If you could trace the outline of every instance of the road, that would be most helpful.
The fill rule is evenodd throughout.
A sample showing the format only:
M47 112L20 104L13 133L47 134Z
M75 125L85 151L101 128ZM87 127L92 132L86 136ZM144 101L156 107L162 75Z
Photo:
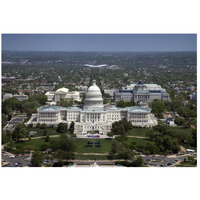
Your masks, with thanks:
M152 155L146 156L148 155L142 155L144 162L145 165L155 167L172 167L179 163L189 156L193 156L194 158L197 157L192 155L192 154L184 154L186 155L181 155L163 156L158 155L154 156ZM75 166L78 165L84 165L88 166L94 163L94 160L71 160L71 162L73 162ZM100 165L114 165L115 161L124 161L122 160L97 160L96 162ZM167 163L171 163L170 165Z
M13 154L7 153L3 153L2 156L2 160L4 160L8 162L10 164L6 167L16 167L15 164L16 163L20 163L18 162L23 163L19 166L25 167L27 166L30 167L31 165L31 164L30 160L26 160L28 157L29 159L29 154L20 155L15 157L16 158L9 158L10 155L14 155Z
M194 156L192 157L196 158L196 155L190 154L186 154L184 155L171 155L167 156L155 155L142 155L144 162L144 164L148 166L159 167L171 167L179 163L189 156ZM24 167L26 166L31 167L31 161L26 159L29 158L30 155L28 154L17 156L14 158L10 158L8 157L13 154L8 153L3 153L2 156L2 160L4 160L8 162L9 163L8 167L14 167L15 163L19 163L18 162L22 163L21 166ZM94 163L94 160L71 160L71 163L72 161L74 165L83 165L88 166ZM100 165L107 165L109 166L114 165L115 161L124 161L122 160L97 160L97 163ZM56 162L56 160L53 161ZM170 165L168 164L171 163Z

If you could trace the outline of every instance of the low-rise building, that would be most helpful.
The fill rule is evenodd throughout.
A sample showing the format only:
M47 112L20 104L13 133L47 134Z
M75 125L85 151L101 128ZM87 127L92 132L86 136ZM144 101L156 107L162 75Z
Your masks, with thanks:
M28 99L28 95L21 94L17 95L19 94L14 94L14 96L12 96L16 98L20 101L27 100Z
M12 95L11 93L5 93L3 96L3 101L10 98L14 97L20 101L22 101L28 99L28 95L20 94L16 94Z
M3 101L5 101L5 100L13 97L14 96L10 93L5 93L3 96Z
M73 99L75 101L81 101L80 96L80 92L76 91L72 91L70 92L68 88L63 88L65 87L61 88L54 92L52 91L50 91L46 93L45 94L50 102L52 101L59 102L61 98L62 99Z

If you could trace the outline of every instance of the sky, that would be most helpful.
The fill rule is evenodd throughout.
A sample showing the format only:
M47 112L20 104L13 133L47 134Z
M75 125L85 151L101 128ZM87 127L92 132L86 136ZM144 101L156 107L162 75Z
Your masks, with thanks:
M5 51L63 51L107 51L111 52L126 51L143 52L154 51L158 52L163 51L197 51L197 34L2 34L2 50Z

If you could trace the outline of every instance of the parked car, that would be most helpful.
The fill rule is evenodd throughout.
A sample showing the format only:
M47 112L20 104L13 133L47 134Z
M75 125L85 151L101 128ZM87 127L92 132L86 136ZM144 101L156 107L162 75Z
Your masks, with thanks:
M173 164L170 162L166 164L169 166Z
M10 158L15 158L15 155L11 155L11 156L8 157Z

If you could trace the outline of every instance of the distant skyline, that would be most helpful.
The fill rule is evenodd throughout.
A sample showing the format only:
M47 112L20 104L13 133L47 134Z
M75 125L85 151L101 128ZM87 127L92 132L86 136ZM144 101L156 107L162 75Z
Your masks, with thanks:
M2 34L2 50L5 51L79 51L112 52L129 51L136 52L157 52L180 51L197 51L197 34Z

